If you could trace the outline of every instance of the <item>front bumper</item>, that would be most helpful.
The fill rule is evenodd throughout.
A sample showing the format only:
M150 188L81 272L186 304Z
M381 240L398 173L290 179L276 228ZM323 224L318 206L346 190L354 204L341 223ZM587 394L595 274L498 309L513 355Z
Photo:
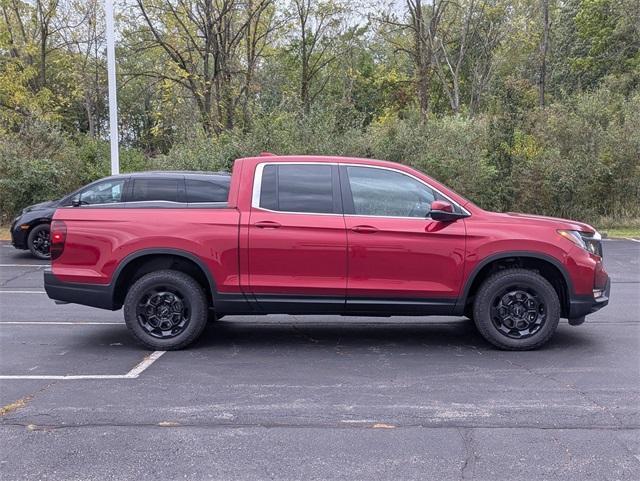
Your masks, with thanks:
M27 240L28 230L22 229L21 228L20 217L13 220L10 230L11 236L11 242L14 247L18 249L28 249L28 245Z
M599 298L594 298L591 296L573 296L569 302L569 313L568 318L571 319L579 318L595 312L609 304L611 284L610 278L607 277L606 283L602 294Z
M88 284L67 282L59 280L48 267L44 272L44 284L45 290L49 298L59 302L80 304L110 310L115 310L120 307L114 305L113 290L111 285Z

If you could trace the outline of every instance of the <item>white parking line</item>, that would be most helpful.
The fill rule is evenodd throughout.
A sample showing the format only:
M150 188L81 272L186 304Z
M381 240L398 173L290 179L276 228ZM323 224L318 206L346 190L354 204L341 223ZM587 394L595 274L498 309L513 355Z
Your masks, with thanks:
M46 292L45 291L25 290L0 290L0 294L46 294Z
M0 325L121 325L125 326L126 324L123 322L104 322L82 321L75 322L59 321L1 321Z
M0 267L50 267L50 264L0 264Z
M166 353L166 351L154 351L143 359L140 363L133 367L130 371L123 375L0 375L0 380L78 380L101 379L133 379L138 378L140 374L150 367L156 360Z

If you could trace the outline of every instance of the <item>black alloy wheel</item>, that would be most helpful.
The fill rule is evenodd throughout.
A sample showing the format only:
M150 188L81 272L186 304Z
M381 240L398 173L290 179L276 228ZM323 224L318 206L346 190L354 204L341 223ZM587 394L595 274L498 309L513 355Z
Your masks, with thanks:
M484 280L476 294L473 306L473 319L481 335L494 346L508 350L528 350L538 348L547 342L553 336L559 322L561 307L558 293L547 279L535 271L522 268L510 268L497 271Z
M136 339L145 346L154 350L175 350L183 348L194 342L202 333L207 323L209 303L202 287L196 280L184 272L172 270L160 270L143 275L135 281L126 294L124 302L124 316L127 326Z
M507 288L493 298L491 309L491 319L498 332L512 339L523 339L535 335L543 326L546 319L546 311L544 302L534 289L515 285Z
M191 311L189 302L179 290L172 286L158 285L149 288L140 298L136 309L137 319L140 325L150 336L162 339L172 338L182 333L189 324Z
M50 249L50 226L47 224L40 224L33 228L29 234L27 239L30 252L35 257L42 260L47 260L51 258Z

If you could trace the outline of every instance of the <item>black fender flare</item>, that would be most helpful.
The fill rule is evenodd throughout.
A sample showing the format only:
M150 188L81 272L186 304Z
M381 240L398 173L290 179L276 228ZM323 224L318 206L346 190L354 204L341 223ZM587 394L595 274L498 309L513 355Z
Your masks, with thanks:
M503 259L507 259L517 257L531 258L548 262L558 269L562 275L567 287L568 303L574 296L573 284L570 277L563 264L556 258L546 254L532 251L504 251L489 256L482 259L476 266L467 278L463 289L454 308L455 315L463 315L465 307L467 303L470 290L475 280L482 269L491 263Z
M116 286L121 275L125 268L133 261L141 257L152 255L171 255L181 257L194 262L204 273L208 283L210 292L215 302L217 294L216 284L210 270L199 257L187 251L173 248L149 248L136 251L128 255L119 263L112 276L111 283L112 296L116 296Z

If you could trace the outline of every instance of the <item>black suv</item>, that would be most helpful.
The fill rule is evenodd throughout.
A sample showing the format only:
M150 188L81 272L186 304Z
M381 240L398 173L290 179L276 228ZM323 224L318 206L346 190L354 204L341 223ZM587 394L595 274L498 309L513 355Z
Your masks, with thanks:
M113 208L115 204L121 204L122 208L154 206L161 202L168 207L184 208L189 207L200 207L227 202L231 177L229 173L219 172L157 171L117 175L98 180L58 200L40 203L27 207L14 220L11 226L12 245L17 249L29 249L37 259L49 259L49 227L55 210L59 207L108 206Z

